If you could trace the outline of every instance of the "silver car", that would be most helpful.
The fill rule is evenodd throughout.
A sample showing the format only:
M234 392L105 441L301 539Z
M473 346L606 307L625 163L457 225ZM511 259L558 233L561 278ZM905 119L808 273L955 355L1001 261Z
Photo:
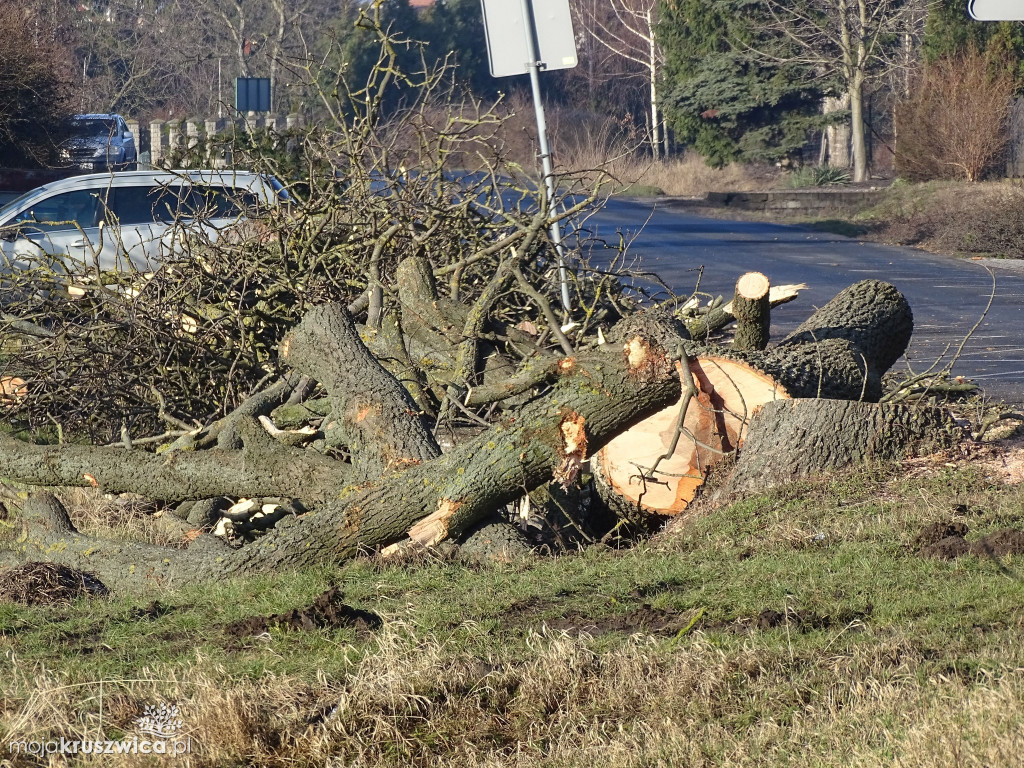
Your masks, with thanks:
M65 165L88 171L123 170L135 170L138 163L138 151L134 137L123 118L116 114L78 114L71 121L71 136L60 149L60 157Z
M259 174L228 170L143 171L83 175L57 181L32 190L0 208L0 246L3 256L2 270L21 269L44 263L72 274L102 270L138 269L147 272L167 259L183 254L183 243L193 236L215 241L223 233L288 198L279 181Z

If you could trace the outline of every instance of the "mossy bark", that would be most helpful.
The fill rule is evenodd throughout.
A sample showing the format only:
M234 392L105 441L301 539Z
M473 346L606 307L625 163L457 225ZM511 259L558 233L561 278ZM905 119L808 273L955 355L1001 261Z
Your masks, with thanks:
M778 400L764 405L751 421L743 448L725 488L725 493L746 494L781 484L818 475L870 460L893 460L905 458L920 450L931 450L952 445L963 436L947 411L937 408L923 408L887 403L883 404L833 400Z
M458 534L503 506L551 479L564 466L567 456L563 422L583 423L590 452L598 449L615 435L680 398L680 384L668 354L657 345L649 345L644 360L628 359L619 347L609 345L564 364L548 395L515 411L475 439L432 459L389 469L372 482L358 481L343 485L324 483L330 499L313 512L281 520L271 532L236 551L211 543L203 535L185 549L169 549L82 536L67 527L50 525L27 504L24 530L12 549L18 560L54 560L94 573L112 588L130 588L142 583L179 584L298 567L316 562L344 560L361 551L404 541L411 527L420 526L416 540L430 542ZM90 461L68 464L67 456L86 450L91 461L103 454L111 457L104 482L115 482L114 467L118 466L139 485L156 469L161 457L123 450L25 447L28 452L49 451L47 461L66 468L60 473L39 470L40 460L10 461L20 448L9 446L0 471L11 479L56 485L83 484L81 474L92 468ZM210 465L245 468L244 450L203 459ZM277 471L280 452L261 460L265 472ZM307 451L303 455L317 467L323 464ZM269 439L259 444L285 452ZM212 496L205 488L193 498ZM170 487L173 479L164 476L161 481Z
M762 350L767 347L770 336L770 305L768 280L760 273L750 273L739 279L731 304L732 313L736 319L736 329L732 345L734 350Z

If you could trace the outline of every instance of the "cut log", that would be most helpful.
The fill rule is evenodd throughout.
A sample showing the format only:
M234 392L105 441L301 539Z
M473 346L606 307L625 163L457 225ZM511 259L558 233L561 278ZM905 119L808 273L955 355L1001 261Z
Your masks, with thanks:
M593 461L599 494L615 513L632 521L653 516L649 523L683 512L701 487L711 466L743 445L746 428L757 409L769 402L793 398L820 398L875 401L881 396L881 376L906 349L912 330L912 316L905 298L892 285L873 280L860 282L841 292L774 348L751 352L692 347L690 368L697 390L695 395L661 411L611 441ZM688 401L680 437L670 457L659 460L673 445L680 409ZM737 294L746 289L738 284Z
M735 320L732 301L709 310L703 314L685 321L687 329L693 339L705 340L713 333L725 327ZM800 291L808 287L806 283L771 286L769 293L769 306L773 308L797 299Z
M52 498L29 499L22 507L20 536L0 553L0 564L42 559L89 566L112 588L191 583L343 560L368 548L383 547L409 540L427 543L454 536L554 477L571 474L584 444L595 451L614 436L680 398L670 354L655 342L636 338L636 354L628 357L618 348L607 345L566 360L547 394L516 410L480 436L430 460L396 463L371 482L360 476L355 466L278 444L253 418L242 422L243 449L173 453L171 461L140 452L79 446L35 446L1 438L0 474L13 480L45 485L97 485L107 490L130 484L130 490L165 499L206 498L233 494L236 485L267 486L262 496L319 497L316 510L283 518L272 530L237 550L226 549L215 537L200 535L185 550L83 536L63 517L51 515ZM352 322L337 307L314 310L290 339L288 359L312 365L316 333ZM344 376L345 366L324 364L316 366L332 398L330 381ZM331 353L356 335L347 331L322 348ZM350 373L370 383L381 376L354 369ZM385 431L387 454L402 441ZM562 428L570 423L585 430L582 434ZM358 396L364 385L352 385L350 391Z
M769 339L770 315L770 305L769 296L770 284L768 278L760 272L749 272L740 277L737 282L731 307L737 323L732 348L736 350L762 350L767 347Z
M894 460L908 457L916 452L948 447L962 438L962 432L947 411L937 408L921 408L889 403L880 404L834 400L792 400L764 405L748 427L744 448L724 488L726 495L741 495L759 492L767 488L833 471L867 460Z
M646 517L654 515L655 519L677 515L685 510L703 483L711 466L738 447L744 439L746 426L756 409L765 403L791 396L774 378L736 360L717 356L697 358L689 363L689 370L698 392L687 405L681 433L673 453L659 463L655 472L650 473L658 459L668 451L674 441L679 414L686 396L615 438L597 455L592 463L600 496L619 517L642 523ZM677 369L685 387L687 378L678 362Z

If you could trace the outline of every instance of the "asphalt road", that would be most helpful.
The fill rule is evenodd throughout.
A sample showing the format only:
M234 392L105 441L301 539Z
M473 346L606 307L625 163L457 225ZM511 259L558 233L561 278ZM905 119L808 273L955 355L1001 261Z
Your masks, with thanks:
M600 236L611 240L618 230L637 234L631 248L645 269L658 273L678 294L692 292L698 267L704 267L700 290L730 297L737 277L745 271L758 270L767 275L773 284L808 283L798 300L773 310L772 335L777 340L804 320L814 307L822 305L845 286L868 277L890 281L906 295L914 311L915 331L907 357L913 371L925 370L945 352L948 361L984 311L992 289L992 278L979 261L957 259L906 248L885 246L785 225L721 220L696 216L670 201L659 203L615 200L588 225ZM1024 261L984 260L996 274L996 295L987 317L967 343L952 372L977 381L990 397L1013 403L1024 403Z

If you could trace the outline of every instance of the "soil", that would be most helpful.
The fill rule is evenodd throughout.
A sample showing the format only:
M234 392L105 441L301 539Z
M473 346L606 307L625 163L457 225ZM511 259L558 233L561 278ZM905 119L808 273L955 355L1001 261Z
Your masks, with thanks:
M966 524L959 522L941 521L924 526L913 542L919 549L931 546L949 538L964 538L969 530Z
M81 597L105 597L109 591L98 578L91 574L55 563L29 562L16 567L0 572L0 601L7 601L27 605L59 605L66 604Z
M971 544L971 550L974 554L990 556L1000 558L1010 555L1017 555L1024 554L1024 531L1004 529L992 533Z
M224 631L229 636L239 638L261 635L276 627L289 630L308 631L325 628L334 629L352 627L364 633L378 629L382 624L381 618L375 613L350 606L342 602L343 595L339 587L335 586L318 596L309 606L293 609L280 614L248 617L227 625Z
M948 560L971 554L982 557L1002 558L1011 555L1024 555L1024 531L1012 529L1000 529L980 538L973 542L967 542L965 538L970 529L963 523L940 522L925 526L915 539L915 543L919 548L918 554L922 557L934 557Z
M949 536L922 548L919 552L920 557L931 557L949 560L957 558L970 553L970 546L962 536Z

